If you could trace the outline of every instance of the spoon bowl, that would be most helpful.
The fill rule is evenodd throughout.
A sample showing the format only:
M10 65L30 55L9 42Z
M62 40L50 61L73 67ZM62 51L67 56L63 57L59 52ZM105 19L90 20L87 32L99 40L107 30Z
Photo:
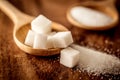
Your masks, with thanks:
M116 0L103 0L101 1L95 1L97 2L93 1L88 1L77 4L75 4L68 9L67 14L67 18L68 20L71 24L80 28L91 30L105 30L115 27L115 26L118 22L118 17L119 19L118 14L118 13L114 5L115 1ZM112 18L112 22L110 24L102 26L89 26L81 23L75 20L74 16L73 18L72 16L70 12L71 12L72 8L76 7L77 6L81 6L89 8L94 10L99 11L111 17Z
M40 56L49 56L59 54L61 49L60 48L46 49L35 49L31 47L24 44L25 38L27 34L29 29L31 29L31 24L30 26L31 21L36 17L33 17L23 13L17 9L7 1L6 0L2 0L1 2L0 0L0 8L3 12L7 14L7 16L9 16L12 20L14 24L13 37L16 44L21 50L29 54ZM52 29L56 31L68 31L68 29L62 25L58 23L54 22L52 22Z
M33 55L45 56L49 56L59 54L61 49L59 48L55 48L51 49L53 48L49 49L35 49L31 47L24 44L25 38L29 29L31 29L31 25L29 24L27 24L19 28L16 32L14 36L15 36L14 39L18 47L25 52ZM61 25L57 23L53 22L52 25L53 30L58 31L66 31L68 30ZM24 35L19 35L22 34Z

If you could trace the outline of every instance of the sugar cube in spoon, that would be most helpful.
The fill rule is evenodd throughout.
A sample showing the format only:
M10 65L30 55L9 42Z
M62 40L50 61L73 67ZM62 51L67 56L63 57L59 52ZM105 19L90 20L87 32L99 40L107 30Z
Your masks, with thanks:
M34 40L33 48L36 49L47 49L46 45L47 43L47 36L44 34L42 34L36 33Z
M54 37L52 37L54 48L64 48L68 47L72 42L73 44L73 40L72 35L70 31L67 31L63 32L59 32L52 36Z
M54 48L53 42L54 44L53 39L53 35L57 34L55 33L57 32L50 32L52 33L48 34L47 41L47 48Z
M32 47L34 42L35 32L34 32L31 30L29 30L25 39L25 42L23 42L27 45Z
M49 33L51 32L51 25L52 23L49 19L42 15L39 15L38 17L34 19L31 23L31 29L37 33L46 33L44 34Z

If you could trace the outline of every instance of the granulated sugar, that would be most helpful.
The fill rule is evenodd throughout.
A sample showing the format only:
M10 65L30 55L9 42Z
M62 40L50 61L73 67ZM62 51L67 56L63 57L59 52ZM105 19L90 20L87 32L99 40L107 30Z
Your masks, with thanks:
M79 6L75 6L77 7L73 7L70 12L72 17L77 21L82 24L88 26L96 26L94 27L98 26L96 27L103 26L110 24L112 22L112 18L104 13L90 8Z
M80 55L79 66L78 64L79 69L84 71L84 70L88 72L88 73L101 74L107 74L105 73L112 74L120 74L120 59L112 55L111 55L97 51L83 47L79 45L73 44L72 43L71 47L79 51L80 51Z

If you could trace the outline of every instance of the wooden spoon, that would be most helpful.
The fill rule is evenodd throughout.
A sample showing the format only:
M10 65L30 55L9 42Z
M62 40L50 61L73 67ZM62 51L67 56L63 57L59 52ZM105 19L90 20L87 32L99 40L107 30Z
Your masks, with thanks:
M0 9L9 16L12 20L14 24L13 37L15 42L20 49L27 53L34 55L44 56L48 56L52 55L59 54L61 49L57 48L53 49L33 49L33 48L26 45L24 43L25 38L27 33L29 29L31 29L30 23L35 17L30 16L21 12L12 5L7 1L5 0L1 0L0 3ZM52 25L52 29L56 30L57 31L66 31L69 30L62 25L55 22L53 22Z
M89 1L83 2L79 4L76 4L70 7L67 12L67 18L69 22L75 26L79 27L80 28L91 30L105 30L115 27L115 26L118 22L119 16L118 18L118 13L114 5L115 1L116 0L103 0L99 1L95 1L97 2L93 1ZM83 23L78 22L71 16L70 12L73 7L77 7L75 6L82 6L94 9L98 11L102 12L106 14L112 18L112 22L110 24L103 26L98 26L100 27L96 26L88 26L81 24Z

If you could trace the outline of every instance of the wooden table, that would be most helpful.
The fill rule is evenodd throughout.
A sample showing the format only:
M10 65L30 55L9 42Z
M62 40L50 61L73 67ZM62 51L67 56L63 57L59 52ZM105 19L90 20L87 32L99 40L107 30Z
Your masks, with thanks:
M13 24L11 20L1 11L0 12L0 80L120 80L120 73L119 75L115 75L109 74L97 76L88 74L87 72L83 72L75 68L71 69L64 66L59 63L59 55L48 57L43 57L33 56L25 53L19 49L16 45L13 40L12 34L13 28ZM71 25L67 20L66 17L66 11L69 6L74 3L80 2L80 0L11 0L9 1L22 11L30 15L36 16L42 13L50 19L54 21L58 22L66 26L72 33L75 41L79 43L78 44L88 47L114 55L120 58L120 22L119 20L119 24L114 28L110 30L104 31L90 31L81 29Z

